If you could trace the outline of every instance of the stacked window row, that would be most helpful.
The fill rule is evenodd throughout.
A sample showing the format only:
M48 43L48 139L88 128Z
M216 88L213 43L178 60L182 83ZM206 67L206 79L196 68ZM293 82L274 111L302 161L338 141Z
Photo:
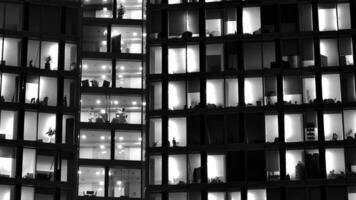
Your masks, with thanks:
M114 197L137 198L141 198L141 189L142 185L141 173L141 169L135 168L130 168L122 166L118 166L109 168L108 167L90 166L80 166L78 171L79 177L79 183L78 195L88 197Z
M20 121L21 118L20 115L22 112L15 110L0 110L0 140L19 140L18 128L20 124L24 124L24 131L23 140L28 141L36 141L42 143L46 143L73 144L75 127L74 126L75 120L75 116L72 114L58 114L50 112L38 112L30 110L26 110L23 115L24 115L24 121Z
M308 75L287 75L280 78L275 76L257 77L234 78L216 79L209 78L205 80L195 79L184 81L179 80L164 82L156 82L152 81L149 85L150 91L150 100L149 109L154 110L167 109L162 103L168 100L168 110L173 110L192 109L205 107L208 108L215 108L245 106L267 106L274 105L279 102L288 105L294 105L318 103L318 92L317 83L321 81L321 99L325 104L344 103L355 102L356 98L355 93L355 79L353 73L343 73L341 74L321 74L321 77L312 74ZM168 98L166 99L162 91L162 89L168 87ZM200 101L203 93L207 97L205 102ZM278 100L279 93L281 93L283 99ZM281 86L282 91L279 91L278 86Z
M206 72L210 73L225 72L241 70L250 70L273 69L279 68L288 69L303 68L319 66L324 67L353 66L354 62L353 43L351 37L341 37L339 38L320 38L319 45L320 52L316 53L314 47L315 41L312 39L296 39L282 40L279 42L272 41L256 42L247 42L239 43L231 42L224 44L220 43L210 44L206 44L205 47L197 44L190 44L178 46L168 46L168 50L159 46L153 46L150 50L150 63L149 74L160 74L164 73L173 74L178 74L200 72ZM162 63L162 57L167 57L168 61L167 64ZM200 60L201 54L205 55L205 60ZM277 45L281 47L279 52L275 49ZM317 63L315 54L320 54ZM204 61L205 67L200 63ZM201 53L204 49L205 53Z
M104 123L127 124L142 124L142 115L144 111L145 102L142 102L142 98L141 95L111 95L82 94L81 99L81 122L98 123Z
M141 131L116 130L113 138L110 131L102 130L90 130L82 129L80 133L79 158L84 159L102 159L107 160L111 159L118 160L134 160L138 161L141 160L142 153L141 148L142 142ZM110 154L114 151L114 155Z
M346 2L341 2L335 3L332 2L328 3L319 3L315 9L317 13L314 10L313 5L309 3L297 4L266 5L253 7L247 6L236 8L231 7L227 8L220 8L206 9L204 14L197 9L173 10L168 10L168 14L164 14L159 10L151 10L151 19L158 20L151 24L150 38L154 39L167 37L165 34L167 32L168 38L179 38L200 37L202 33L207 37L216 37L226 35L246 34L251 35L258 35L278 32L289 33L315 31L333 31L351 29L350 3ZM168 15L168 25L166 30L162 20L163 15ZM205 33L199 31L200 23L205 23ZM313 21L314 16L318 17L316 22ZM178 0L171 0L177 3L182 3Z
M45 76L41 74L34 73L30 74L26 77L19 74L1 72L1 102L33 104L43 106L51 106L76 107L76 81L72 79L65 78L59 77ZM21 94L24 94L25 99L21 101ZM63 85L62 89L57 85Z
M142 76L144 62L143 64L141 60L126 60L122 59L114 61L114 67L112 60L88 59L82 59L82 87L97 87L112 88L110 87L119 88L125 88L140 89L143 87Z
M224 115L220 114L202 116L174 117L168 118L168 123L165 119L159 118L151 118L149 121L150 125L149 132L149 147L159 147L163 146L170 147L183 147L207 144L210 145L218 145L244 143L255 144L287 142L286 143L304 142L321 141L340 141L344 140L353 141L356 137L356 129L355 125L356 121L356 110L346 110L342 111L334 110L326 110L320 114L314 111L292 111L281 114L271 112L267 113L262 113L228 114ZM164 126L168 126L168 133L162 132ZM282 124L284 130L280 130ZM259 123L258 127L254 126Z
M130 19L141 20L146 17L145 13L142 9L146 7L142 4L146 1L138 0L129 1L121 0L104 0L106 1L85 0L83 3L83 18L107 18L126 19Z
M73 163L69 162L72 159L70 154L66 153L61 153L61 155L57 152L45 150L41 150L27 147L24 147L22 153L22 169L21 167L22 175L19 175L24 179L33 179L47 181L57 181L66 182L72 180L73 173L71 170ZM17 149L14 147L10 147L0 146L0 158L2 163L2 167L0 169L0 173L1 177L14 178L16 175L16 158L17 160L16 151Z
M48 71L53 70L60 70L71 71L77 69L77 45L74 43L67 43L63 44L64 52L60 51L62 47L62 43L55 41L42 41L38 39L32 38L28 40L23 40L19 38L15 38L5 37L2 36L0 39L0 50L1 64L4 65L17 67L22 65L21 60L23 56L27 58L25 67L30 68L36 68L43 69ZM27 48L27 55L22 55L22 48ZM59 54L64 54L64 61L60 60Z
M5 198L3 199L7 200L11 200L17 197L18 195L21 200L44 200L42 199L51 200L55 200L56 198L56 194L58 194L59 198L62 200L68 200L72 199L72 194L70 190L68 189L61 189L63 190L57 189L44 187L40 187L24 186L20 187L19 190L21 193L21 197L18 192L17 194L15 191L16 186L14 185L0 185L0 196Z
M88 52L107 52L127 54L139 54L143 53L143 44L145 44L145 34L142 30L142 25L111 25L107 27L105 26L95 26L83 25L83 51Z
M22 174L18 175L23 179L29 179L27 180L35 179L40 181L59 182L57 181L63 182L72 181L72 177L75 172L71 170L74 166L70 161L73 159L69 153L60 153L52 151L35 149L34 148L24 147L22 151L22 167L20 167ZM2 164L0 168L0 177L13 178L17 177L16 173L17 166L16 159L18 159L16 154L17 150L15 147L10 147L0 146L0 160ZM54 199L55 189L54 189L26 186L21 187L21 200L27 200ZM0 197L5 200L14 199L15 191L15 186L9 185L0 185ZM69 190L60 190L60 196L62 200L71 199L71 194Z
M301 148L289 148L282 150L257 150L231 151L224 153L201 153L159 155L153 154L149 156L149 185L156 185L166 184L171 185L198 184L202 183L217 184L247 181L276 181L283 180L294 181L312 179L342 179L348 177L354 177L356 172L354 157L356 152L354 148L345 149L342 147L323 148L319 149L311 147L307 149ZM163 174L168 171L168 176ZM168 166L168 170L164 169Z
M270 187L272 188L251 187L246 189L232 188L225 191L217 190L219 191L211 190L202 192L198 191L184 192L174 191L166 193L151 193L148 200L160 200L164 199L173 200L199 200L203 199L214 200L279 200L283 199L290 200L336 200L340 198L351 200L355 200L355 187L353 186L346 187L342 186L333 186L323 187L314 186L310 187L298 187L278 188ZM162 199L162 196L167 197Z

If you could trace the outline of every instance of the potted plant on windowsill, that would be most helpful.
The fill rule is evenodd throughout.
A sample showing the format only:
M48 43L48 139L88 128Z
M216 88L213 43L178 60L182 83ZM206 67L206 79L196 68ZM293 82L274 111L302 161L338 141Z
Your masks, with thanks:
M117 14L118 12L118 19L123 19L123 15L125 14L125 7L121 4L120 3L118 10Z
M49 144L51 142L51 138L56 134L56 130L51 128L49 128L49 130L45 133L48 137L49 141L48 139Z

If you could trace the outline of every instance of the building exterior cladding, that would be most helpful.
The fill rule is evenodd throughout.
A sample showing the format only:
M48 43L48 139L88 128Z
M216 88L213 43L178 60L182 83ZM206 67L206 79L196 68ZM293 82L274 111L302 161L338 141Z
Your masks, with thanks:
M355 199L355 124L356 110L354 54L355 48L355 1L343 0L334 1L322 0L313 1L279 0L151 0L147 5L147 94L148 102L147 106L146 198L150 200L241 200L318 200Z

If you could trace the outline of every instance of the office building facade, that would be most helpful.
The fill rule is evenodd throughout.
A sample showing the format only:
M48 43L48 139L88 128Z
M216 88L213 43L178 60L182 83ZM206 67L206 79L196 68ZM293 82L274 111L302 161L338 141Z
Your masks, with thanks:
M355 199L354 169L355 145L355 80L354 55L355 1L300 1L286 0L274 1L252 0L151 0L147 7L147 73L148 103L147 111L146 198L152 200L201 200L278 200Z

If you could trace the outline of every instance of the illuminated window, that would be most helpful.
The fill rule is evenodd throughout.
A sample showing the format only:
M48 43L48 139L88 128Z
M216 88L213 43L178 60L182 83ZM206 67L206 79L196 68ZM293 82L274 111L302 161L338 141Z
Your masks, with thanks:
M111 168L109 172L109 197L121 197L140 198L141 196L141 181L142 183L141 174L141 170L139 169L132 169L120 167L116 167L118 168Z
M206 33L207 37L221 36L223 33L223 11L221 10L207 10L206 13L206 22L205 20L206 28Z
M324 123L324 136L326 141L332 141L343 140L344 138L343 128L342 117L342 113L336 112L327 112L329 113L324 113L323 117Z
M239 102L238 87L238 79L228 78L230 79L225 79L225 106L228 107L233 107L238 106Z
M208 169L207 170L208 182L211 183L224 183L226 180L225 161L225 155L213 155L209 154L207 160L207 165Z
M336 103L341 101L340 75L338 74L323 74L322 77L322 97L325 103Z
M18 102L20 90L19 86L20 82L20 75L16 74L4 73L2 73L1 80L1 98L3 102Z
M26 130L24 133L24 138L25 140L42 142L45 143L55 143L56 133L56 114L48 113L26 112L25 113L24 130Z
M182 147L186 146L187 142L186 141L187 128L186 127L186 118L169 118L168 123L168 137L169 145L172 147Z
M111 149L110 140L111 142L111 137L110 132L97 130L93 131L89 130L81 130L80 135L80 142L79 157L83 159L110 159Z
M162 48L160 47L151 47L150 50L150 74L158 74L162 73Z
M262 106L263 104L263 85L262 78L245 78L244 88L245 94L245 104L248 106Z
M100 60L84 59L86 60L82 60L82 87L95 87L93 88L102 87L111 87L112 85L112 62L108 60Z
M5 147L0 147L0 162L2 163L0 169L0 174L2 177L6 177L11 178L15 177L16 169L16 161L15 163L16 157L16 150L15 148Z
M168 14L168 37L171 38L176 38L185 37L183 38L195 37L199 36L199 12L196 10L188 10L182 11L178 10L180 11L170 11Z
M288 176L290 180L303 180L305 177L305 170L304 151L302 150L287 150L286 153L286 172L287 178Z
M83 17L94 18L112 18L113 16L113 1L115 0L107 0L103 1L82 1L84 2L83 7Z
M111 29L111 52L118 53L124 53L137 54L142 53L142 27L138 26L129 26L125 25L127 26L113 26Z
M143 67L141 67L145 64L140 61L129 61L121 60L116 62L116 74L117 72L116 79L116 87L119 88L142 88L142 75Z
M343 119L345 134L345 139L349 140L355 138L356 136L356 110L345 110L343 111L344 119Z
M225 196L226 196L225 192L208 192L208 200L225 200Z
M335 4L320 4L318 5L319 27L319 31L332 31L336 30L349 29L351 28L350 13L350 4L348 3L339 3Z
M222 79L208 79L206 83L206 90L207 98L206 96L207 106L212 108L217 107L223 107L224 105L224 80Z
M21 64L21 39L13 38L6 38L0 37L0 51L1 63L5 65L17 67L21 65L20 62Z
M246 34L260 34L261 32L261 14L260 7L244 7L243 10L243 33Z
M168 174L169 184L174 185L179 184L183 184L187 183L187 160L186 155L169 155L168 158Z
M183 109L187 107L186 102L186 85L185 81L170 81L168 87L168 95L169 109L174 110L178 110Z
M0 121L0 138L3 139L12 140L17 138L18 117L18 112L16 111L5 110L1 110Z
M156 156L150 156L149 161L149 184L152 185L158 185L162 184L162 156L158 156L158 155Z
M81 196L89 196L104 197L104 195L105 181L104 183L105 172L104 168L98 167L88 167L80 166L78 172L79 176L79 180L78 195Z
M277 142L279 141L279 137L278 120L278 115L276 114L266 114L265 117L265 134L266 142L268 143L272 143Z
M266 190L264 189L248 189L247 194L247 200L266 200L267 198L266 194Z
M326 173L328 179L337 179L344 178L345 174L345 164L344 149L332 149L330 148L325 150L326 171L327 175Z
M288 142L300 142L304 141L303 134L303 115L301 114L285 114L284 117L285 131L284 129L285 135L285 141Z
M137 131L125 131L121 130L115 132L115 159L118 160L137 160L137 161L141 160L142 154L142 148L141 150L142 140L141 133Z
M0 198L1 196L4 200L13 199L15 198L15 187L11 185L0 185Z
M199 45L189 45L185 48L169 48L168 51L168 73L172 74L181 73L186 73L186 72L190 73L195 72L199 72L200 63L199 62Z
M141 19L143 18L142 11L143 6L142 1L133 1L117 0L117 18L122 19ZM124 11L123 15L121 14L122 12L123 9Z

